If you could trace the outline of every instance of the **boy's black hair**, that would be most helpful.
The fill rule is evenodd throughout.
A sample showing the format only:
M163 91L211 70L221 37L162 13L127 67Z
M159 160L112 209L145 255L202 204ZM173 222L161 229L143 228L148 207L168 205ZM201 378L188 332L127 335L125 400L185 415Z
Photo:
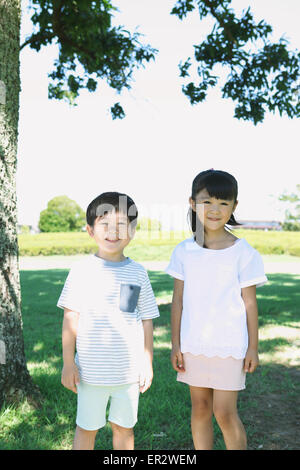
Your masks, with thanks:
M233 200L236 202L238 194L238 184L235 178L230 174L224 171L211 169L199 173L194 179L192 185L192 192L191 197L195 202L197 194L203 189L206 189L210 196L218 199L229 200ZM190 208L189 210L188 217L191 229L194 234L196 232L197 218L196 212ZM237 222L233 214L224 226L235 226L243 225Z
M113 212L121 212L126 214L133 228L137 223L138 211L136 206L133 200L127 195L123 193L115 192L105 192L96 197L87 207L86 216L87 224L93 227L96 219L103 216L108 213Z

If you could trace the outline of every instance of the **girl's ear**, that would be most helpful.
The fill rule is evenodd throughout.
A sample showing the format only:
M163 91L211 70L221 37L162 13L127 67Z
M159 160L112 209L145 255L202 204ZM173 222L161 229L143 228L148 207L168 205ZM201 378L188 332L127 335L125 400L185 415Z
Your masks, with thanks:
M194 212L196 212L196 206L195 202L192 198L191 196L189 199L190 208L191 207Z
M234 212L238 204L238 202L237 200L234 204L232 212Z

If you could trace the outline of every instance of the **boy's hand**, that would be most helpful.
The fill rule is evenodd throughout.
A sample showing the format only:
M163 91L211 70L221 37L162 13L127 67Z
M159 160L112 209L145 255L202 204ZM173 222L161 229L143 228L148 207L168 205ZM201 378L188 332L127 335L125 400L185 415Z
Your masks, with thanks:
M178 372L185 372L183 357L179 347L173 347L171 353L171 362L174 370Z
M78 385L80 381L79 372L77 367L75 363L68 365L64 365L62 371L61 382L63 386L72 391L77 394L77 390L76 385Z
M152 364L150 360L146 360L145 359L143 368L140 375L140 392L143 393L150 388L153 378L153 373Z
M257 350L252 349L248 349L245 357L244 364L244 371L246 372L253 373L257 367L259 363L259 360Z

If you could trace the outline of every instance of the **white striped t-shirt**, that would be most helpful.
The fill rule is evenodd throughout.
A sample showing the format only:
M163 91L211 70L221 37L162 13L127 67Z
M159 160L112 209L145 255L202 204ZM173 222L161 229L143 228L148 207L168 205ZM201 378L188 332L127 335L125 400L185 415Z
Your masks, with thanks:
M81 380L94 385L117 385L138 382L141 369L144 349L144 337L142 321L159 317L158 309L146 269L138 263L128 258L120 262L107 261L95 255L91 255L73 265L69 273L57 304L61 308L67 308L79 313L79 317L76 341L76 355L75 360L79 369Z

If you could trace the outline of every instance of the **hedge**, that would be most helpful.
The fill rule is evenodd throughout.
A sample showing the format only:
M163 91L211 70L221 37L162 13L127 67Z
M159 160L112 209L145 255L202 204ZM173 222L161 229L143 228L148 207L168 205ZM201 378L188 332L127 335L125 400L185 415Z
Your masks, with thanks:
M86 232L75 232L63 233L19 234L19 256L31 256L70 255L94 253L97 248L95 243ZM168 259L174 246L182 240L190 236L189 232L178 231L174 232L149 232L137 231L135 238L130 244L126 250L128 256L134 255L141 260L154 259ZM286 254L294 256L300 256L300 232L270 231L259 231L239 229L234 231L237 237L244 238L255 248L262 254Z

